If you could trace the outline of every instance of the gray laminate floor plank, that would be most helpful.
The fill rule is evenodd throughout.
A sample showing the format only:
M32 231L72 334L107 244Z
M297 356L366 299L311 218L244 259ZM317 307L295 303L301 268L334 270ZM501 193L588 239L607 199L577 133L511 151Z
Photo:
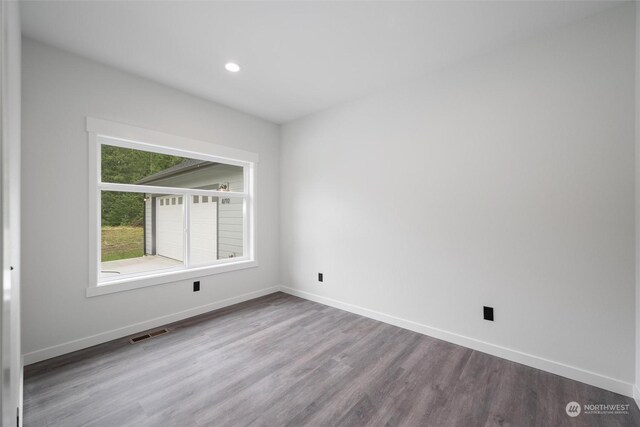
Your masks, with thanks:
M124 338L25 367L24 425L52 427L191 426L303 426L599 426L614 427L640 426L640 412L632 399L551 374L343 311L280 293L270 295L167 325L170 333L133 346ZM569 401L598 404L630 404L630 414L566 416L565 407Z
M535 417L537 410L537 392L538 370L511 362L507 361L503 361L500 371L500 380L496 390L496 394L499 398L492 400L486 425L491 426L518 427L524 420L527 425L534 425ZM517 401L519 404L512 404Z
M458 378L446 405L441 407L435 419L435 424L440 426L444 423L453 422L457 425L476 426L484 426L487 422L490 406L497 393L497 388L500 382L501 376L502 360L487 354L474 351L471 355Z

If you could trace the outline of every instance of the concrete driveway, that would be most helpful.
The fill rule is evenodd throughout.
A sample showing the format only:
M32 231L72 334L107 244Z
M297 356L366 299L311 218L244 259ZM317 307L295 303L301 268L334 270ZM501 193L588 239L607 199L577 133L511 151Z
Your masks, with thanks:
M183 262L173 259L161 256L153 255L105 262L101 262L101 272L100 277L105 279L125 275L179 267L183 266Z

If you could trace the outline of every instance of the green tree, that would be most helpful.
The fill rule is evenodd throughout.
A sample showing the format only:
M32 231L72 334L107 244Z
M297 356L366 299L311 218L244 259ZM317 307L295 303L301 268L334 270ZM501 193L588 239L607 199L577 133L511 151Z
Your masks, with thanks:
M181 163L186 159L181 157L105 145L102 144L101 157L102 182L134 184L143 178L154 174ZM142 226L144 222L144 194L119 192L102 192L102 226Z

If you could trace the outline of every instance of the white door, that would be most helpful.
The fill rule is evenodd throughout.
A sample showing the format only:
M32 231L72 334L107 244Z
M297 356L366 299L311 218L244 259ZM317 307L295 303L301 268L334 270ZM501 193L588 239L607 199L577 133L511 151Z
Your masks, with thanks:
M218 232L217 209L217 203L216 198L208 196L191 196L190 217L190 265L202 265L217 260L217 236Z
M183 196L170 196L156 197L156 251L157 255L162 256L180 261L184 261L184 231L183 212L184 205Z
M20 128L20 42L19 5L15 2L4 2L0 3L0 123L0 189L0 262L1 266L0 287L3 291L3 297L0 303L0 381L2 389L0 399L0 423L4 426L22 425L22 364L20 312Z

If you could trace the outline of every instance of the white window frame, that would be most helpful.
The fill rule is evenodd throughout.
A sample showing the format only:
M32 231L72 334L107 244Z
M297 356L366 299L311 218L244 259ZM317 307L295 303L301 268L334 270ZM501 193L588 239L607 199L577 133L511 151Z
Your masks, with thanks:
M256 255L256 211L257 207L256 184L258 154L211 143L150 130L87 116L86 129L88 133L89 209L89 248L88 252L89 270L89 286L86 290L86 296L90 297L135 289L162 284L181 281L258 266ZM101 260L101 191L140 192L141 188L150 193L176 194L183 197L185 266L129 275L122 277L101 281L99 277ZM244 167L244 192L235 192L127 184L101 183L101 147L103 143L114 146L142 150ZM189 207L188 198L193 194L217 197L238 197L244 199L244 249L242 257L218 260L206 266L190 267L188 263L188 232L186 224Z

